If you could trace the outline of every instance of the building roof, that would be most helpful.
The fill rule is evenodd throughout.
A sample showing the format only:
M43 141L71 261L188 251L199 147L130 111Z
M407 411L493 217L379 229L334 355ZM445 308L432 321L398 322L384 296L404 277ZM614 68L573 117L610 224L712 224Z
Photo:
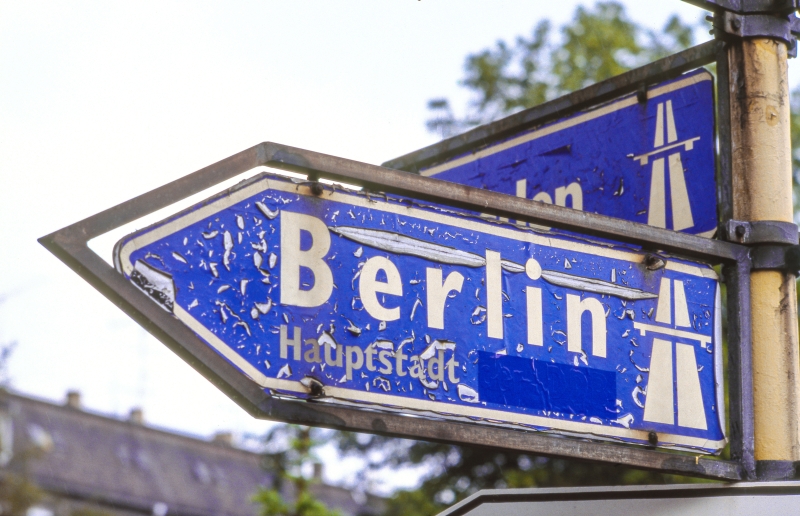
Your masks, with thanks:
M3 391L0 395L0 442L13 442L11 453L5 445L0 451L0 466L20 471L26 468L31 480L48 492L60 496L91 501L120 509L151 514L156 504L165 504L169 514L195 515L256 516L258 507L250 501L259 486L270 485L273 476L261 467L261 454L233 447L106 416ZM318 483L311 488L322 501L348 515L376 514L383 500L375 497L354 496L348 489Z

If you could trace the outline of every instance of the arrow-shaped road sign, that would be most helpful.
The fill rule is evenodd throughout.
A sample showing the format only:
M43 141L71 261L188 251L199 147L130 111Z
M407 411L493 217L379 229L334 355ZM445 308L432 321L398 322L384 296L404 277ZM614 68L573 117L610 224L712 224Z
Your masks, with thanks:
M302 423L423 438L506 446L531 451L736 479L742 471L733 463L588 442L602 440L714 453L726 445L722 390L719 281L711 266L669 254L670 250L730 263L742 255L739 246L522 200L510 204L506 196L274 144L263 144L42 239L43 243L254 415ZM86 247L87 240L244 171L266 164L363 184L370 189L355 191L263 173L161 222L121 239L114 250L115 272ZM488 221L466 207L574 230L583 228L584 237L546 232L511 222ZM590 235L656 244L667 252L651 254L634 245L594 242ZM543 436L549 433L581 437L574 441Z
M643 252L545 236L507 224L493 224L436 206L423 206L408 197L368 197L366 193L337 190L314 195L310 186L264 174L165 221L124 238L117 244L114 259L119 271L262 388L274 394L418 414L433 413L472 421L647 443L650 430L657 432L663 445L715 452L725 445L719 400L721 375L714 351L720 343L719 288L715 272L707 266L669 258L662 269L648 270Z

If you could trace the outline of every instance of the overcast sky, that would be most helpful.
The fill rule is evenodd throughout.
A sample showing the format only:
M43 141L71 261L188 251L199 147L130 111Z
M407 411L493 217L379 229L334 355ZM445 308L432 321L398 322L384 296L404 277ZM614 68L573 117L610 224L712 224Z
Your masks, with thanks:
M535 22L548 17L558 25L570 19L577 1L509 0L278 1L176 2L38 1L0 2L0 215L3 224L0 251L0 342L18 341L10 362L12 386L22 392L59 401L68 388L80 389L89 408L123 417L132 406L142 406L150 423L204 436L221 429L262 434L270 424L252 419L37 243L37 238L263 141L272 141L377 164L437 140L425 128L427 99L446 95L462 106L468 95L458 87L465 55L530 32ZM675 12L694 24L702 11L677 0L624 1L633 19L656 30Z

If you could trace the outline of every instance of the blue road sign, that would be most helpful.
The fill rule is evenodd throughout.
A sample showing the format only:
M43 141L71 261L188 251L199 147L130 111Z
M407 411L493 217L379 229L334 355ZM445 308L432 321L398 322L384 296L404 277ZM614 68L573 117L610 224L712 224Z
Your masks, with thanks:
M638 248L540 233L508 223L489 222L476 215L402 198L334 189L315 197L309 186L264 173L171 218L120 240L115 249L115 265L122 274L259 386L272 394L368 408L645 444L654 430L661 446L715 453L725 445L723 413L719 282L711 267L667 256L654 266Z
M702 69L650 87L644 104L633 94L516 135L481 149L476 149L419 172L423 175L545 202L688 233L712 236L717 226L715 171L714 104L712 74Z

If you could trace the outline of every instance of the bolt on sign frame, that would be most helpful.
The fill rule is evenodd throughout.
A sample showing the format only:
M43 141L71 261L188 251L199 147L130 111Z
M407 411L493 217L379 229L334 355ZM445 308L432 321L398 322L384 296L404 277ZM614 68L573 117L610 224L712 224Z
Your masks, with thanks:
M39 239L41 243L130 316L255 417L330 428L455 443L513 449L530 453L620 464L673 473L728 480L754 478L750 357L749 249L743 245L686 234L541 203L273 143L263 143ZM304 401L288 400L270 396L202 341L194 332L161 308L87 246L92 239L262 165L307 174L313 182L321 178L359 185L370 191L395 193L427 201L639 245L646 251L663 251L722 266L728 291L729 378L731 461L646 448L587 441L512 429ZM709 42L577 92L530 111L514 115L520 123L532 125L555 116L646 87L646 85L714 61L720 55L725 55L723 43ZM719 125L723 185L730 161L725 142L730 130L725 123ZM729 214L730 200L723 191L719 204L722 218ZM491 135L502 135L510 123L502 120ZM727 102L720 102L720 121L727 121ZM467 134L464 139L490 139L489 132L478 137Z

